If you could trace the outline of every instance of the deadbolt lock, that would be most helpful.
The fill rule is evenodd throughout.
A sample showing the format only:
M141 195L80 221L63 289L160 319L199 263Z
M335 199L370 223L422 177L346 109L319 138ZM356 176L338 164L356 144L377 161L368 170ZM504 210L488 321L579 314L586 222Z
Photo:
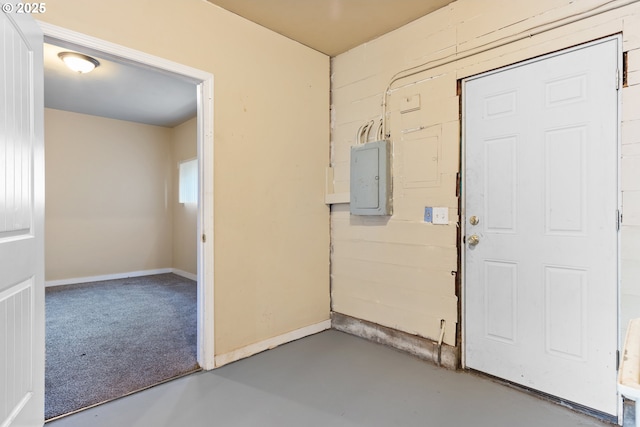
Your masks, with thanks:
M471 225L476 225L480 222L479 221L478 217L474 215L469 218L469 221Z

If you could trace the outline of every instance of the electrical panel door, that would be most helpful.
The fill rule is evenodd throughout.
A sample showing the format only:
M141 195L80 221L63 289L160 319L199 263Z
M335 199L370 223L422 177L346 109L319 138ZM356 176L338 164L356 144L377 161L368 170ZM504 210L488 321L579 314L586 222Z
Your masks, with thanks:
M391 215L390 190L390 172L389 145L386 140L382 140L351 147L350 168L350 213L356 215Z

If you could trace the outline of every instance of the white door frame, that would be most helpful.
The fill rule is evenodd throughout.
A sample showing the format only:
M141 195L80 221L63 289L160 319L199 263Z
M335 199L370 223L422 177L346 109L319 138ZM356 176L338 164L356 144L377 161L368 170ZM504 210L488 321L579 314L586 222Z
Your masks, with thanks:
M461 125L462 133L460 154L461 158L461 178L460 205L461 209L460 216L461 231L459 241L461 273L460 303L462 329L461 352L461 365L463 369L467 369L466 360L466 311L465 300L466 280L465 276L466 270L465 250L466 222L466 187L465 183L466 175L466 118L463 113L461 117ZM618 131L617 136L617 202L618 212L622 212L622 195L620 181L621 167L620 163L621 143L622 77L620 72L619 80L617 122ZM465 92L465 83L468 79L506 70L512 67L521 66L523 62L535 61L542 57L552 54L556 51L529 58L525 61L501 67L497 69L462 78L462 107L464 112ZM621 276L621 258L620 254L621 226L618 230L617 247L617 293L618 305L617 309L618 327L618 350L620 350L620 298ZM618 69L622 71L622 38L620 34L606 38L618 39ZM601 40L587 41L577 46L568 47L559 52L565 52L583 47L587 45ZM618 413L621 421L621 399Z
M209 370L215 368L214 357L214 224L213 196L214 167L213 114L213 74L122 46L43 22L37 21L44 33L45 41L52 40L92 50L97 53L123 61L157 69L161 72L169 73L198 85L197 108L197 145L199 172L199 190L197 224L197 234L199 241L197 253L197 360L202 369Z

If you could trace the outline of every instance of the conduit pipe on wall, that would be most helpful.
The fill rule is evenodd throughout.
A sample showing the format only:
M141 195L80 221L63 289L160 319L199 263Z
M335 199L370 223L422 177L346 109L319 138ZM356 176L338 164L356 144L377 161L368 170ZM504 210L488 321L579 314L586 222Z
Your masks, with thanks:
M440 367L441 365L441 361L442 347L445 330L446 323L445 319L441 319L440 324L441 324L441 328L439 337L437 345L437 366Z
M629 0L622 2L618 0L609 0L609 1L597 6L589 8L571 16L558 19L531 27L515 35L500 38L496 40L434 60L400 71L393 76L388 84L383 96L382 111L382 128L383 134L386 138L390 138L390 134L387 127L387 110L388 98L392 91L392 87L396 82L439 67L502 47L571 24L637 3L639 0Z
M374 120L370 120L370 121L359 127L356 133L355 141L357 145L363 144L369 141L369 136L372 129L375 124ZM378 141L383 139L383 131L382 127L383 125L382 120L378 120L378 125L375 136L376 140Z

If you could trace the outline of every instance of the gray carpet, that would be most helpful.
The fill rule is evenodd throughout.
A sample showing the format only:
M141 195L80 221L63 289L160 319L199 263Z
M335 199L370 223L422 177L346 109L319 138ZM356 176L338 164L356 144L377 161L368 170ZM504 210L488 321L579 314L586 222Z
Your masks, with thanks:
M158 275L46 288L46 362L45 385L45 418L49 419L125 395L171 378L199 369L196 360L197 301L196 282L171 274Z

